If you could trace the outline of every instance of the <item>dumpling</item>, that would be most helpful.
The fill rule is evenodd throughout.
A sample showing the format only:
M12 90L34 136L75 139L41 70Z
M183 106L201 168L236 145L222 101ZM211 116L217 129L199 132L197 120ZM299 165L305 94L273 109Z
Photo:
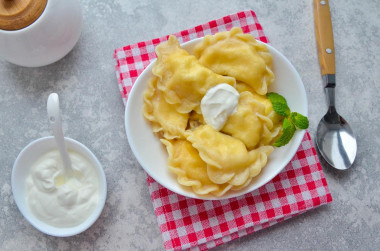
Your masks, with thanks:
M232 185L231 190L238 190L243 188L249 184L253 178L260 174L262 168L266 165L268 160L268 156L273 152L274 148L271 146L262 146L250 151L250 155L255 156L251 164L248 165L244 168L236 169L232 172L226 172L226 170L215 167L211 165L207 165L207 172L209 177L214 183L218 183L222 182L229 177L228 184Z
M263 128L263 123L268 123L269 128L273 126L273 125L271 120L265 118L264 114L265 110L265 106L254 98L250 92L244 92L240 94L238 106L236 112L231 115L222 129L222 132L226 133L242 141L248 149L252 149L260 142L262 134Z
M251 162L254 157L249 154L243 142L230 136L217 131L210 126L206 124L198 127L193 130L188 130L185 132L185 136L199 152L200 157L207 163L221 169L232 170L238 168L244 167Z
M158 89L163 92L166 102L170 104L176 104L177 111L181 113L188 113L194 110L199 111L199 105L202 98L209 88L221 83L226 83L235 87L236 82L234 78L220 75L205 67L198 62L196 58L180 47L178 40L174 36L170 36L168 41L156 47L157 61L152 71L159 79L157 86Z
M262 139L260 143L260 145L272 145L273 142L281 135L282 131L282 123L283 117L274 112L272 103L270 101L265 95L258 95L251 87L246 84L241 82L237 82L236 87L236 88L240 94L241 93L247 91L251 93L254 97L254 98L265 106L265 116L269 118L273 123L273 127L270 129L267 127L264 128L265 133L263 134Z
M248 34L244 34L240 28L235 27L229 31L217 33L213 36L207 35L202 42L195 47L194 54L199 60L200 63L219 74L233 77L238 81L246 83L254 89L259 94L264 96L267 92L267 87L274 81L274 75L271 69L272 65L272 57L265 45L258 43L252 35Z
M162 134L162 137L169 139L178 138L183 138L183 134L187 126L189 114L185 113L179 113L174 105L168 104L163 97L162 92L156 88L157 84L158 78L153 78L149 84L148 87L144 93L144 99L143 114L145 118L151 122L153 132Z
M270 113L269 109L266 109L266 104L267 98L255 95L247 91L243 91L245 92L240 93L240 97L238 106L236 112L231 115L222 129L222 132L226 133L242 141L248 149L252 149L259 145L259 144L263 139L267 140L267 138L273 139L271 132L275 125L274 124L270 117L267 117Z
M249 180L258 175L267 162L267 157L273 150L273 146L264 146L248 152L243 142L233 137L215 130L210 125L202 125L193 130L189 130L185 132L185 136L192 144L194 148L198 150L200 158L207 163L207 173L210 180L216 184L223 184L227 183L236 187L246 185Z
M214 184L209 178L207 174L207 165L199 156L198 152L192 145L189 141L185 140L174 140L170 141L161 139L161 142L166 146L169 157L168 158L168 169L177 175L177 179L178 183L185 186L189 186L198 194L206 194L213 193L219 195L224 194L228 186L228 189L232 187L231 185L222 185Z

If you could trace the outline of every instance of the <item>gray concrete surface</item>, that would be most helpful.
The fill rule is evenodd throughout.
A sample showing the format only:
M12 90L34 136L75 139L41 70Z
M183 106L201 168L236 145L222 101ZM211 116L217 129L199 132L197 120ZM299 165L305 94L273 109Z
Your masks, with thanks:
M0 250L163 250L163 244L150 199L144 173L130 150L124 128L124 108L115 77L113 54L114 49L129 44L162 36L243 10L251 9L255 11L272 45L283 53L293 64L300 74L305 86L309 101L310 132L313 140L318 122L327 110L321 80L315 40L312 1L223 0L219 1L183 0L152 1L102 0L96 1L82 0L84 20L83 32L78 43L71 53L57 63L42 68L22 68L0 60L0 195ZM380 111L379 107L380 95L380 4L379 0L353 1L336 0L330 2L333 22L336 52L336 101L338 111L354 128L358 141L358 152L354 167L343 172L323 166L333 198L332 203L266 229L218 247L214 250L380 250L380 192L379 179ZM99 219L89 230L75 237L63 238L50 237L39 232L26 221L18 210L11 192L11 172L14 161L21 149L34 139L51 134L46 113L46 99L51 92L56 92L60 95L65 135L83 143L93 150L103 165L108 180L108 197L104 210Z

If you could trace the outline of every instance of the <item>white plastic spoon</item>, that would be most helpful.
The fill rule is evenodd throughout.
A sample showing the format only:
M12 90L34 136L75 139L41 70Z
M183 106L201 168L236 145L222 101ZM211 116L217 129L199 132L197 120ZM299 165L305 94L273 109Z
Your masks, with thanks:
M73 171L70 158L67 150L63 133L61 119L59 101L59 96L55 93L51 93L48 98L47 105L47 111L51 128L52 128L56 143L65 168L65 177L73 177L74 172Z

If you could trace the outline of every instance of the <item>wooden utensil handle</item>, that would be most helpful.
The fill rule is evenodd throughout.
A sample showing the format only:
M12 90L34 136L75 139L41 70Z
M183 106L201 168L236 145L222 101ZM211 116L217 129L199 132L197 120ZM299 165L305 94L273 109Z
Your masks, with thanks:
M314 13L315 29L319 60L322 75L331 74L335 74L335 59L334 42L332 25L329 5L328 0L314 0Z

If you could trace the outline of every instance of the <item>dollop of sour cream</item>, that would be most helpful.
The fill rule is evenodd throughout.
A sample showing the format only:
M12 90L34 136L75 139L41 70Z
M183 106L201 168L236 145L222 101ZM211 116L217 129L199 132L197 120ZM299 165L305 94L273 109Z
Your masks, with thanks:
M225 83L221 83L209 89L202 99L201 102L201 111L203 115L205 122L213 127L217 131L221 130L227 121L228 117L235 112L237 107L240 95L236 89L230 85Z
M43 222L56 227L71 227L79 225L86 220L96 207L100 199L99 179L94 166L84 157L76 152L69 152L69 154L74 172L74 177L68 178L64 175L64 166L59 153L56 149L43 155L32 165L30 173L26 180L27 193L27 200L29 207L34 215Z

